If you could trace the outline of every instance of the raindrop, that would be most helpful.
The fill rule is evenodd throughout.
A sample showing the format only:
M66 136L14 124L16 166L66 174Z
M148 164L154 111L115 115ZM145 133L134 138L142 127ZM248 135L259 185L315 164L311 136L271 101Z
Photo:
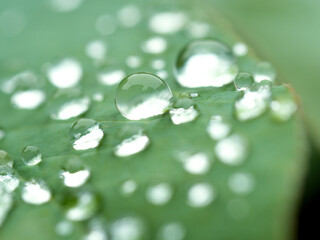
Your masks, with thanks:
M66 120L75 117L77 117L88 111L90 104L90 99L87 97L82 95L81 91L77 89L62 89L64 90L59 90L54 96L49 105L50 112L51 114L51 118L57 120Z
M77 60L70 58L66 58L59 62L55 65L51 65L47 70L47 76L51 83L58 88L68 88L73 87L77 85L81 79L83 72L82 73L82 68L80 64Z
M11 169L13 166L13 160L10 155L6 152L2 150L0 150L0 167L5 166L9 166Z
M32 110L38 108L46 99L46 94L41 90L37 90L35 89L33 90L19 91L13 94L11 98L11 103L17 108L21 109L25 109Z
M156 59L151 62L151 67L156 70L162 70L164 67L165 69L166 63L163 59Z
M121 187L121 192L124 196L128 196L133 194L136 191L137 187L137 183L133 180L128 180L124 182Z
M3 188L6 192L10 193L14 191L19 185L20 184L20 180L16 177L13 175L12 171L11 171L7 169L3 166L0 169L0 188Z
M1 227L6 218L8 213L12 207L13 205L13 198L12 194L6 191L4 187L0 184L0 227Z
M24 163L30 166L36 165L42 161L42 156L38 147L34 146L26 146L22 151L22 159Z
M187 45L180 53L176 61L175 72L178 83L182 86L190 88L205 87L221 87L233 81L238 69L235 58L230 50L223 44L214 40L196 40Z
M73 233L74 229L73 223L67 220L64 220L60 222L56 225L55 230L55 232L60 236L69 236Z
M2 91L9 94L13 93L16 91L23 91L28 89L32 89L34 86L38 86L42 85L42 83L40 79L33 71L29 70L16 74L2 83L1 88Z
M137 6L133 5L127 5L120 9L120 10L117 15L121 23L124 27L126 27L130 28L135 26L140 22L141 18L141 14L140 10Z
M146 149L146 147L150 144L150 140L149 137L141 133L138 133L129 138L124 140L118 145L114 148L114 152L116 156L121 157L127 157L138 153Z
M252 87L254 83L254 79L252 75L250 73L242 72L235 77L234 84L237 90L248 90Z
M210 25L207 23L195 21L196 22L192 22L187 26L187 30L190 36L194 38L203 38L205 37L209 34L210 30Z
M22 200L27 203L35 205L39 205L43 204L47 202L51 199L51 192L43 182L38 182L34 180L31 181L27 182L26 182L23 187L21 194Z
M247 140L243 137L235 134L230 136L219 141L215 147L215 152L220 161L228 165L237 165L241 163L247 158L248 152L248 144Z
M164 52L167 48L167 42L165 38L161 37L154 37L145 41L141 46L142 50L147 53L154 54L159 54Z
M158 239L161 240L183 240L186 234L186 231L182 224L177 222L172 222L165 225L159 230Z
M143 223L140 219L133 217L126 217L119 219L112 224L111 227L111 234L112 240L133 240L144 239L144 236L146 231L145 227Z
M103 35L110 35L115 32L116 27L116 23L115 19L111 16L107 15L102 15L97 19L95 23L95 27L98 32Z
M73 124L70 130L70 137L72 145L75 150L85 150L95 148L100 144L100 142L104 136L104 133L99 123L94 120L90 119L81 119L73 123Z
M203 153L199 152L201 153L198 153L191 155L184 156L181 160L182 160L184 169L191 174L197 174L195 175L205 174L209 171L210 167L210 161L208 156L206 155L208 154Z
M186 25L187 21L187 16L182 12L159 12L151 17L149 21L149 26L152 31L156 33L163 34L172 34L177 32L181 30Z
M64 182L65 186L70 187L79 187L86 183L90 176L90 171L87 169L83 169L85 170L80 170L75 172L63 171L61 174L61 176Z
M122 115L128 119L133 120L139 120L144 119L163 114L170 105L171 103L172 95L171 91L169 87L163 80L156 76L151 74L145 73L136 73L129 76L122 80L118 86L115 100L117 107Z
M166 183L161 183L152 186L147 189L146 193L146 197L149 202L155 205L161 206L164 205L169 202L172 196L172 189L170 185Z
M141 66L142 62L142 61L141 57L137 56L128 56L126 60L126 63L128 67L133 68L137 68ZM122 80L124 77L124 76L120 79Z
M82 4L83 0L50 0L50 2L49 2L53 10L57 11L58 12L68 12L76 10Z
M246 44L242 43L238 42L240 43L236 43L233 47L233 51L234 55L239 56L237 57L241 57L247 55L248 51L248 48Z
M105 58L105 56L107 49L106 44L101 40L94 40L90 42L86 45L85 51L88 57L89 57L96 60L100 60Z
M101 71L102 72L98 73L98 80L101 84L109 86L117 84L125 77L125 73L123 70L119 69L115 69L111 70Z
M292 95L288 93L277 93L279 94L274 93L273 95L273 99L270 104L271 114L274 119L278 121L284 122L289 120L297 110L298 108L296 103Z
M199 94L197 93L190 93L190 97L193 98L199 97Z
M210 184L206 183L197 183L199 184L195 184L189 189L188 194L188 199L187 201L190 206L198 208L207 206L208 205L213 201L216 196L216 194L213 188Z
M223 121L221 116L217 115L211 117L208 125L206 130L210 137L214 140L219 140L228 136L231 131L231 126Z
M229 179L228 183L230 190L237 194L245 195L249 193L253 190L254 186L254 180L251 174L241 172L231 175L231 177Z
M182 108L172 108L169 112L172 121L175 125L179 125L185 123L194 121L199 115L198 111L193 106L190 107L186 109Z
M255 82L260 82L264 80L268 80L272 82L274 82L276 76L276 72L275 68L270 64L272 63L266 62L261 62L259 63L258 63L255 70L253 75L254 75Z

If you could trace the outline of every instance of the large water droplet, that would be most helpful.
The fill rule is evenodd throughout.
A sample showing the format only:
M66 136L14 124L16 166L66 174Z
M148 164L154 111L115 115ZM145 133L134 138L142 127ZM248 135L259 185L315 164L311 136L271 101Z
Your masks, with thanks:
M242 72L235 77L234 84L238 91L239 90L248 90L252 87L254 83L254 79L252 75L250 73Z
M212 116L210 120L206 130L210 137L214 140L219 140L226 137L231 131L231 126L223 121L221 116L217 115L216 116Z
M13 160L10 155L6 152L2 150L0 150L0 167L5 166L9 166L11 169L13 166Z
M133 217L124 217L114 222L111 226L111 234L112 240L137 240L144 239L145 231L146 233L145 227L143 223L140 219Z
M223 44L217 41L211 40L196 40L185 47L180 53L176 61L175 72L178 83L182 86L190 88L203 87L220 87L232 82L237 72L238 66L237 68L236 60L231 51Z
M21 193L22 200L27 203L35 205L39 205L43 204L47 202L51 199L51 192L43 182L38 182L34 180L30 181L25 183Z
M90 175L90 171L88 169L85 169L74 172L64 171L60 174L63 179L65 186L70 187L79 187L83 185L89 179Z
M218 158L224 163L230 165L237 165L241 163L247 158L248 152L248 144L247 140L243 137L235 134L230 136L219 141L215 147L215 152Z
M122 80L118 87L115 100L117 107L122 115L127 118L131 120L137 120L144 119L163 114L168 107L171 103L172 95L171 91L169 87L163 80L156 76L151 74L145 73L136 73L129 76Z
M240 172L239 172L230 176L228 183L230 190L237 194L245 195L249 193L253 190L254 186L254 180L251 174Z
M149 145L150 141L149 137L141 133L138 133L129 138L124 140L118 145L114 148L114 152L116 156L121 157L127 157L138 153L144 150Z
M99 123L94 120L90 119L81 119L73 123L73 124L70 130L70 137L72 145L75 150L85 150L95 148L99 145L104 135L104 133Z
M82 76L82 68L80 64L77 60L71 58L67 58L54 65L50 66L47 71L47 76L51 83L58 88L68 88L73 87L78 84Z
M187 16L182 12L161 12L152 16L149 21L149 26L152 31L156 33L163 34L172 34L181 30L185 25L187 21Z
M173 108L169 111L172 122L176 125L178 125L189 122L194 121L199 115L198 111L193 106L190 107L186 109L184 108Z
M35 90L19 91L17 92L12 95L11 99L11 103L16 107L22 109L26 109L30 110L38 108L41 104L45 101L46 97L45 93L41 90L39 90L33 89Z
M42 161L42 156L38 147L34 146L26 146L22 151L22 159L24 163L30 166L36 165Z
M172 222L165 225L159 230L158 239L161 240L183 240L186 234L186 231L182 224L177 222Z
M151 186L147 189L146 193L146 197L149 202L155 205L161 206L166 204L167 203L168 203L172 196L172 189L170 185L166 183L162 183Z
M188 197L187 201L190 206L200 208L200 207L204 207L208 205L213 201L216 196L216 194L213 188L210 184L206 183L197 183L199 184L195 184L189 189L188 193Z

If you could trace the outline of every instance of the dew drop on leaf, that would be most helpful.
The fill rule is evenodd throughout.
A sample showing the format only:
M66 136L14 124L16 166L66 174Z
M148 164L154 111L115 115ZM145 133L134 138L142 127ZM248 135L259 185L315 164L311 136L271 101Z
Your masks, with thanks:
M236 76L234 80L234 84L237 90L248 90L252 87L254 83L254 79L251 73L241 72Z
M167 42L165 38L161 37L155 37L148 39L142 43L141 47L144 52L152 54L159 54L164 52L167 48Z
M131 195L136 191L137 187L138 187L136 182L133 180L129 180L125 181L121 186L121 189L120 190L122 194L122 195L126 196L130 196Z
M26 146L22 151L22 161L27 165L32 166L37 164L41 162L42 160L42 155L38 147L36 146Z
M13 166L13 160L10 155L6 152L2 150L0 150L0 169L3 166L9 166L11 169Z
M238 172L231 175L228 181L228 183L230 190L236 194L245 195L251 192L254 188L254 179L252 175L248 173L242 172Z
M149 137L144 134L140 133L136 134L131 137L124 140L118 145L114 148L114 154L119 157L127 157L138 153L144 150L150 144L150 140Z
M160 231L159 229L158 238L160 240L183 240L186 234L186 231L182 224L178 222L170 222L161 227Z
M185 13L181 12L159 12L152 16L149 21L149 26L152 31L159 34L172 34L177 32L181 30L186 24L188 19Z
M198 175L205 174L209 171L211 163L207 154L201 152L190 155L182 156L181 161L183 164L184 169L189 173L192 174Z
M223 121L222 117L218 115L216 115L211 117L208 125L206 130L210 137L214 140L219 140L228 136L231 131L231 125Z
M46 99L46 95L42 90L34 89L33 90L19 91L13 94L11 98L11 102L15 108L24 109L32 110L38 108Z
M274 81L276 77L276 71L272 64L268 62L259 62L255 68L253 75L256 83L257 81L258 83L264 80L268 80L272 82L274 82Z
M151 204L160 206L164 205L169 202L172 196L173 192L171 186L167 183L160 183L149 187L146 192L146 197L147 199Z
M51 199L51 193L47 186L42 182L40 182L33 180L30 181L25 183L22 190L21 195L22 200L27 203L35 205L39 205L43 204L47 202Z
M74 230L74 226L73 223L67 220L63 220L63 221L58 222L55 228L55 232L60 236L70 236Z
M115 240L132 240L145 239L146 229L144 228L146 228L143 222L139 218L133 217L129 217L129 216L117 220L111 225L111 229L110 230L112 239Z
M74 187L79 187L86 183L90 176L90 171L87 169L82 169L84 170L74 171L76 172L63 171L61 174L61 176L63 180L65 186L76 188Z
M172 121L175 125L179 125L185 123L194 121L199 115L199 113L193 106L190 107L186 109L184 108L172 108L169 112Z
M103 70L98 73L97 77L99 82L104 85L109 86L117 84L125 77L125 73L123 70L119 69L110 69L106 70Z
M213 188L210 184L206 183L197 183L190 187L188 194L187 203L191 206L197 208L199 208L204 207L208 205L213 201L216 196L216 194Z

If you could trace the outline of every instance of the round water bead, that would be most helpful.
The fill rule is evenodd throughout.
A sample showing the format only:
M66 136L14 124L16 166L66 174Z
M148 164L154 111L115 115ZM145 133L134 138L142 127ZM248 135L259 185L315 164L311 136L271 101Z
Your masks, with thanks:
M146 228L142 220L138 218L129 216L116 220L111 226L110 232L112 238L110 239L119 240L130 240L147 239L146 236Z
M272 82L274 82L274 81L276 77L276 70L272 64L268 62L259 62L256 67L253 75L254 75L255 82L260 82L264 80L268 80Z
M0 150L0 167L4 166L8 166L12 168L13 166L13 160L10 155L6 152L2 150Z
M170 222L165 225L159 230L158 237L159 240L180 240L184 239L185 235L186 235L186 231L182 224L178 222Z
M37 164L41 162L42 158L42 156L38 147L34 146L26 146L22 151L22 159L24 163L30 166L36 165Z
M85 150L95 148L98 146L104 135L104 133L99 123L94 120L90 119L81 119L73 123L73 124L70 130L70 137L72 145L75 150Z
M189 190L188 193L188 197L187 201L190 206L198 208L207 206L208 205L215 199L216 195L216 194L213 188L210 184L206 183L196 183L198 184L194 184Z
M161 206L164 205L169 202L173 194L172 189L170 185L166 183L159 183L159 184L149 187L146 192L146 197L149 202L155 205Z
M13 94L11 98L11 102L15 108L24 109L32 110L37 108L42 104L43 104L46 99L46 94L42 90L34 89L30 89L32 90L20 91L19 91Z
M137 120L144 119L163 114L168 107L169 107L171 103L172 95L171 91L169 87L163 80L156 76L148 73L136 73L129 76L122 80L118 86L115 101L117 107L122 115L128 119L133 120Z
M232 82L237 72L238 68L236 63L236 59L231 50L222 43L214 40L206 40L197 40L192 42L181 51L177 59L175 69L176 79L181 86L190 88L205 87L220 87Z
M244 72L240 72L236 77L234 81L234 84L238 91L239 90L243 90L250 89L250 87L252 87L254 83L254 79L252 75L252 74Z
M39 205L43 204L47 202L51 199L51 192L43 182L38 182L34 180L33 180L29 182L26 182L22 190L21 195L22 198L24 202L35 205Z

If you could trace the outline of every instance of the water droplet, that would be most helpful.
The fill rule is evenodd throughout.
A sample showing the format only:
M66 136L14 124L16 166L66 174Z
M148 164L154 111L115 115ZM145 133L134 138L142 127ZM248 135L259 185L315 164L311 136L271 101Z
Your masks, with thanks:
M296 103L292 95L286 92L287 93L273 93L273 99L270 104L271 114L274 119L278 121L284 122L289 120L297 110L298 108Z
M114 70L109 70L103 71L98 74L98 80L101 84L109 86L117 84L125 77L125 73L123 70L119 69L112 69Z
M195 21L196 22L192 22L187 26L187 30L190 36L194 38L202 38L206 37L209 34L210 30L210 25L208 23Z
M128 180L124 182L121 187L121 192L124 196L128 196L132 194L136 191L137 187L137 183L133 180Z
M120 219L119 219L112 224L111 227L111 232L112 240L132 240L145 239L144 236L146 231L143 223L140 219L133 217L125 217Z
M199 115L198 111L193 107L195 106L191 106L191 107L187 109L181 108L173 108L169 111L172 122L176 125L178 125L189 122L194 121Z
M2 150L0 150L0 167L5 166L9 166L11 169L13 166L13 160L10 155L6 152Z
M239 56L239 57L247 55L248 52L248 48L246 44L242 43L238 42L240 43L236 43L233 47L233 51L234 55Z
M220 160L222 162L229 165L237 165L241 163L247 158L248 152L248 144L247 140L243 137L239 135L235 134L232 135L219 141L215 147L215 152L217 156Z
M189 189L188 194L188 199L187 201L190 206L198 208L207 206L208 205L213 201L216 196L216 194L213 188L210 184L206 183L197 183L199 184L195 184Z
M124 27L128 27L130 28L136 26L140 21L142 17L141 18L141 13L139 8L137 6L133 5L127 5L120 9L120 10L117 15L121 23Z
M141 133L138 133L129 138L124 140L118 145L114 148L114 152L116 156L121 157L127 157L138 153L144 150L150 144L150 140L149 137Z
M60 222L56 225L55 230L55 232L60 236L69 236L73 233L74 229L73 223L67 220L64 220Z
M163 59L156 59L151 62L151 67L156 70L162 70L164 67L165 69L166 63Z
M42 156L38 147L34 146L26 146L22 151L22 159L24 163L30 166L36 165L42 161Z
M210 167L210 161L208 156L207 155L207 154L199 152L192 155L187 155L182 157L181 160L183 162L183 166L185 170L191 174L195 174L197 175L201 174L205 174L209 171Z
M190 88L205 87L220 87L232 82L237 72L238 66L237 68L236 60L231 51L223 44L217 41L211 40L196 40L185 47L180 53L176 61L175 72L178 83L182 86Z
M168 72L165 70L160 70L156 72L156 75L162 79L167 79L168 77Z
M85 150L95 148L99 145L104 135L104 133L99 123L94 120L90 119L81 119L73 123L73 124L70 130L70 137L72 144L72 145L75 150Z
M149 26L152 31L156 33L163 34L171 34L175 33L179 31L186 25L187 21L187 16L182 12L159 12L151 17L149 21Z
M47 70L47 76L51 83L58 88L68 88L73 87L77 85L81 79L83 72L82 73L82 68L80 64L77 60L70 58L66 58L59 62L55 65L51 65Z
M210 137L214 140L219 140L228 136L231 131L231 126L223 121L221 116L217 115L211 117L208 125L206 130Z
M1 227L6 218L8 213L12 207L13 205L13 198L12 194L6 191L4 187L0 184L0 227Z
M8 79L2 83L1 88L2 91L9 94L13 93L16 91L23 91L27 90L32 89L36 86L41 86L43 83L39 77L32 71L31 70L27 70L17 74Z
M90 171L87 169L83 169L85 170L81 170L74 172L64 171L60 174L63 179L65 186L70 187L79 187L86 183L90 176Z
M118 86L115 100L117 107L122 115L128 119L133 120L137 120L144 119L163 114L170 105L171 103L172 95L171 91L169 87L163 80L156 76L151 74L145 73L136 73L129 76L122 80Z
M105 56L107 49L106 44L101 40L94 40L90 42L86 45L85 51L88 57L89 57L96 60L100 60L105 58Z
M238 172L230 176L228 183L229 187L234 193L239 194L245 195L249 193L253 190L254 186L254 180L252 175L251 174L242 172Z
M142 61L141 57L137 56L128 56L126 59L126 63L128 67L133 68L137 68L141 66L142 62ZM122 80L124 77L124 76L120 79Z
M0 188L3 188L6 192L10 193L14 191L19 185L20 184L20 180L15 176L13 175L12 170L11 172L9 168L9 170L2 166L0 169Z
M11 99L11 103L16 107L20 109L25 109L32 110L37 108L45 101L46 97L45 93L41 90L39 90L33 89L35 90L19 91L12 95Z
M186 235L186 231L182 224L177 222L172 222L165 225L159 230L158 239L161 240L180 240L184 239L185 235Z
M80 192L76 197L72 205L67 207L66 214L66 218L72 221L83 221L89 219L95 214L98 209L98 201L97 197L93 194L89 192Z
M260 82L264 80L268 80L272 82L274 82L276 76L276 72L275 68L270 64L272 63L266 62L261 62L259 63L258 63L255 70L253 75L254 75L255 82Z
M50 4L53 10L54 10L58 12L68 12L76 10L82 4L83 0L50 0Z
M77 117L83 114L88 111L90 104L90 99L87 97L82 95L81 91L77 89L64 89L58 91L50 102L49 107L51 115L50 115L52 119L59 120L66 120L75 117Z
M98 32L103 35L110 35L115 32L116 26L116 21L112 16L106 15L102 15L97 19L95 23L95 27Z
M97 220L98 219L92 219L94 220L90 221L90 230L88 234L84 237L84 240L107 240L108 238L106 233L104 229L103 223L102 222Z
M34 180L32 180L30 181L25 183L21 193L22 200L27 203L35 205L39 205L43 204L47 202L51 199L51 192L43 182L38 182Z
M104 100L104 96L103 93L99 92L95 93L92 97L93 100L97 102L102 102Z
M246 199L239 198L236 198L229 200L227 204L227 210L231 216L233 218L237 220L244 219L248 214L250 210L250 206L246 200Z
M248 90L252 87L254 83L254 79L252 75L250 73L242 72L235 77L234 84L237 90Z
M161 206L164 205L169 202L173 194L172 189L170 185L166 183L161 183L152 186L147 189L146 193L146 197L149 202L155 205Z
M161 37L154 37L145 41L141 46L142 50L147 53L154 54L159 54L164 52L167 48L167 42L165 38Z
M193 98L195 98L199 96L199 94L197 93L190 93L190 97Z

